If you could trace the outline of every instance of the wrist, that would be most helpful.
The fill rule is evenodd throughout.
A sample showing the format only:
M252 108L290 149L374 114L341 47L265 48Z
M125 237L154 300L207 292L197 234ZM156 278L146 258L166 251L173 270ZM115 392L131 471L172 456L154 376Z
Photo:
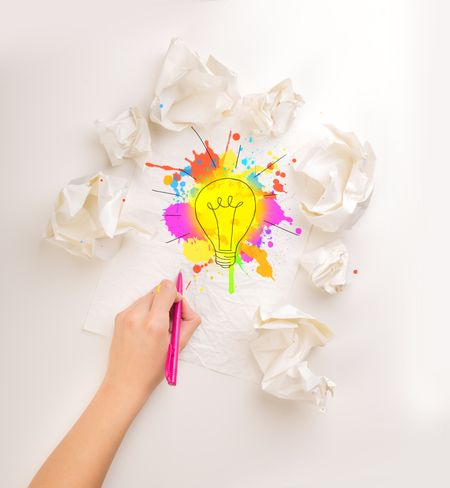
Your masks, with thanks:
M146 394L128 387L122 387L116 384L107 377L106 376L98 390L96 395L101 401L106 403L111 412L115 412L131 420L135 417L140 410L151 393L151 391Z

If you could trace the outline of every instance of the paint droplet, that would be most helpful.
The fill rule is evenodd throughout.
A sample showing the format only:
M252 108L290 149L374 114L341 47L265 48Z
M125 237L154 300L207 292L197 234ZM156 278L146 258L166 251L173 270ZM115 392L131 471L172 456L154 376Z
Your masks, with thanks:
M240 134L238 133L234 133L232 137L234 139L232 140L238 141L240 138Z
M294 157L292 160L293 163L296 163L297 161Z
M273 242L271 241L268 242L268 247L272 248L273 246Z
M159 107L162 109L164 106L164 104L162 103L160 103Z
M166 175L165 177L164 175L163 181L166 185L170 185L172 183L173 177L170 175Z
M100 182L103 182L103 179L101 177Z
M284 192L284 188L283 186L278 179L274 179L273 182L273 186L274 190L280 192Z
M296 228L295 230L296 234L300 235L302 233L302 229L300 228Z
M353 272L353 274L356 274L354 275L358 274L358 269L354 269Z
M199 273L201 271L202 267L199 265L197 264L193 266L193 270L195 273Z

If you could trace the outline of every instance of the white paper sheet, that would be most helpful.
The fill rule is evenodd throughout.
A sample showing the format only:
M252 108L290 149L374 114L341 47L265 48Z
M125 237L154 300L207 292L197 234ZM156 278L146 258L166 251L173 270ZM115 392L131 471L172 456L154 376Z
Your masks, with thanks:
M332 332L325 324L290 305L275 307L265 305L260 308L254 328L258 331L258 337L252 342L251 347L256 360L263 374L262 385L263 390L280 398L296 400L300 399L314 404L324 410L328 393L333 394L335 384L324 376L317 376L311 371L306 360L312 348L325 345L333 336Z
M183 270L185 284L189 285L185 293L188 299L203 319L201 325L182 354L183 359L226 374L260 383L261 375L249 347L251 341L256 336L253 326L256 309L263 303L276 304L282 303L292 284L298 267L298 257L306 242L310 226L295 204L298 200L297 187L281 198L283 206L303 230L300 237L276 228L271 232L276 233L276 245L270 255L275 280L264 278L248 269L235 266L235 294L228 293L228 273L213 263L211 270L197 274L193 272L192 264L185 259L182 253L182 245L176 241L165 243L173 238L162 221L163 210L172 200L172 196L152 191L161 188L162 170L147 167L145 171L137 170L127 196L127 202L121 217L127 221L138 221L152 236L127 235L120 252L111 262L106 263L85 324L85 329L107 335L111 333L115 315L139 296L145 293L161 279L175 276L179 269ZM169 133L154 146L154 160L162 162L183 161L187 150L192 147L202 149L201 143L191 130L184 133ZM224 148L227 140L228 132L223 126L204 134L210 142L221 141ZM257 147L262 155L267 154L267 143ZM286 165L287 179L292 180L292 170ZM232 121L233 127L238 127L238 121Z

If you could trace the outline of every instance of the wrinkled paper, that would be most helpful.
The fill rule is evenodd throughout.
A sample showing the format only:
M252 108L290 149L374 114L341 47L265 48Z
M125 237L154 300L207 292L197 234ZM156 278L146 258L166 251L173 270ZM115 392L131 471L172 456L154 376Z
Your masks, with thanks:
M123 163L124 160L129 159L134 161L139 165L141 165L150 158L151 144L150 133L146 119L142 116L138 108L132 107L122 113L112 121L106 122L100 120L96 122L97 129L100 141L103 145L113 166L117 166Z
M343 242L339 240L336 240L309 252L305 252L300 258L300 264L306 270L315 286L322 289L329 294L335 294L342 291L346 283L346 275L348 263L348 252Z
M300 151L297 157L299 162L300 208L312 224L328 232L334 232L350 228L361 216L369 203L373 188L373 181L375 161L375 156L369 142L362 144L352 132L342 132L330 125L326 125L327 137L316 143L311 144L308 150Z
M84 326L86 330L105 335L112 334L115 315L138 297L146 293L162 279L175 276L182 269L186 285L184 295L204 320L180 355L181 359L225 374L259 383L265 391L280 398L306 400L324 409L328 393L333 393L334 383L324 376L317 376L309 367L307 359L312 348L325 345L333 336L326 325L290 305L283 305L294 281L296 270L293 259L301 254L306 242L311 223L329 232L351 227L361 215L369 201L373 186L374 155L368 142L362 146L354 134L341 132L331 126L325 126L327 135L318 142L309 144L291 159L285 175L290 184L282 204L302 229L301 238L276 227L271 231L279 233L270 259L275 279L269 280L236 266L234 279L236 291L233 295L228 292L228 271L209 267L197 275L192 264L182 254L182 243L165 228L161 218L164 210L174 198L162 186L162 167L136 171L128 194L125 181L99 174L73 181L60 193L48 229L47 236L76 255L110 257L122 243L121 253L102 267L102 273ZM153 141L152 160L174 164L185 160L187 153L203 148L193 131L182 131L189 126L201 127L202 138L211 141L230 141L230 127L249 144L253 143L249 133L262 136L254 155L267 154L273 147L261 147L273 138L286 133L285 140L293 136L303 144L312 128L306 116L309 107L302 108L302 116L294 120L302 130L289 130L303 101L288 78L267 92L240 97L235 74L212 56L205 63L179 39L173 39L170 45L159 76L150 110L150 120L166 129ZM150 137L147 125L137 109L130 109L112 121L98 123L100 138L114 166L126 159L132 159L140 163L150 150ZM313 252L302 263L315 284L330 293L339 291L345 282L346 255L337 248ZM293 166L298 180L296 186L292 180ZM136 227L141 233L126 232ZM121 207L126 194L126 206Z
M64 248L70 253L91 258L95 256L102 259L109 259L118 251L123 234L133 227L124 222L120 222L120 215L124 204L128 186L128 181L124 178L109 176L99 172L98 173L72 180L63 188L59 194L49 221L45 237Z
M274 86L271 90L266 93L254 94L245 96L242 101L242 109L248 118L248 125L253 134L258 135L269 135L277 137L285 133L291 125L295 117L297 111L304 103L303 98L293 90L291 79L287 79Z
M228 290L229 272L212 263L199 274L192 269L194 264L183 255L183 243L175 240L162 220L164 210L173 200L172 195L151 191L155 189L163 189L161 182L165 172L159 168L147 168L143 171L136 171L127 195L127 202L120 219L137 221L148 230L147 235L128 233L125 237L120 251L114 259L102 265L102 273L84 327L90 331L105 335L112 334L115 315L140 296L145 294L163 278L175 278L180 268L183 273L185 288L184 294L193 307L202 317L202 322L180 356L184 360L226 374L259 384L261 380L261 374L249 346L257 334L253 326L256 311L261 303L272 304L283 303L293 284L297 270L293 260L305 246L310 225L297 207L298 195L294 184L285 197L283 203L298 226L302 228L302 236L296 236L277 228L272 229L277 244L270 251L270 262L273 268L274 279L264 278L250 268L235 266L234 273L235 292L231 295ZM169 132L161 146L164 156L158 153L158 142L153 149L153 161L182 161L190 147L202 146L192 130L181 133ZM208 141L222 141L228 136L228 121L225 127L217 127L201 133ZM260 145L264 152L273 147L273 142L264 146ZM292 184L292 172L288 170L286 177Z
M319 408L324 409L326 405L327 394L334 391L335 384L324 376L317 376L310 370L306 360L312 348L325 345L333 337L333 333L325 324L290 305L279 307L261 306L254 327L259 333L258 337L251 343L251 349L263 375L261 385L263 390L278 397L286 399L299 399L316 404Z
M173 39L167 52L159 78L156 85L155 97L151 105L150 114L150 120L168 129L176 132L193 125L204 127L220 121L229 114L240 97L237 88L236 75L213 57L211 55L205 65L198 56L181 39Z

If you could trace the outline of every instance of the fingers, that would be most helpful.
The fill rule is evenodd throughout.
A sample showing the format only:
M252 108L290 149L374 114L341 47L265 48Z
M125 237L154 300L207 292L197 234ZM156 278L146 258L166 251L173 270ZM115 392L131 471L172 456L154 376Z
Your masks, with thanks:
M156 320L164 320L168 319L170 310L173 304L180 299L180 295L177 291L175 285L172 281L168 280L163 280L158 286L154 295L153 301L150 312L151 317Z
M193 310L189 304L186 299L183 299L182 310L182 323L180 331L180 348L183 349L201 322L201 317Z
M199 318L198 314L195 312L185 298L183 299L182 310L182 320L185 321L189 321L194 319Z
M138 299L120 314L130 322L150 325L152 329L164 331L164 333L169 335L169 323L170 311L174 303L182 300L182 321L180 331L180 349L184 348L190 338L201 323L201 318L192 308L189 304L176 289L175 285L172 281L164 280L148 293Z
M123 313L132 314L136 317L144 318L148 313L152 307L153 302L155 297L161 290L163 286L163 282L161 282L151 290L151 291L140 297L123 311ZM174 301L176 302L182 299L182 295L177 292L177 295Z
M155 293L155 289L151 290L151 291L139 298L123 311L126 312L132 312L137 315L144 318L149 311L152 305Z

